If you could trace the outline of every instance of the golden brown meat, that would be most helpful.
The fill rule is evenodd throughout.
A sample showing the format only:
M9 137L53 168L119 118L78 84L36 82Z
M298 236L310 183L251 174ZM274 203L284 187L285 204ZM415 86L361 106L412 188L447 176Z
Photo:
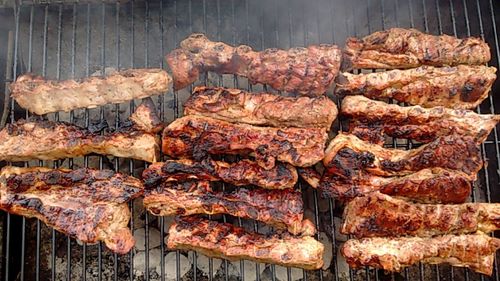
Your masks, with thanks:
M92 108L111 103L119 103L135 99L148 97L165 93L167 91L172 79L164 70L158 69L130 69L113 73L104 77L90 77L79 80L67 80L63 81L49 80L42 77L29 74L22 75L11 86L11 97L18 102L20 106L34 113L40 115L52 112L63 111L68 111L79 108Z
M324 263L323 259L324 245L309 236L296 237L288 234L274 235L264 235L252 232L249 232L242 228L225 223L220 223L196 217L181 217L170 227L168 236L166 240L169 249L193 250L208 256L232 260L245 259L252 260L263 263L271 263L286 266L303 268L309 270L320 269Z
M420 105L426 108L430 107L441 106L458 109L474 109L487 97L496 78L496 68L478 65L478 66L459 65L455 67L444 67L438 68L430 66L422 66L417 68L404 70L394 70L356 75L347 72L340 74L337 78L336 93L340 95L361 95L378 100L393 99L413 105Z
M483 164L479 148L475 141L472 137L453 135L441 137L427 144L423 145L418 148L409 150L391 149L360 140L356 136L340 133L330 143L325 153L326 155L323 161L328 173L344 178L355 177L361 172L367 172L373 175L386 176L404 176L426 168L441 168L463 172L473 180L475 180L478 172L482 167Z
M217 181L223 181L237 186L248 185L254 185L268 189L280 189L293 188L297 182L298 176L295 167L288 164L277 163L273 168L267 170L258 165L256 162L244 159L234 163L229 163L221 161L216 161L209 159L205 159L200 162L188 159L180 159L178 160L168 160L165 162L158 162L151 165L143 172L142 177L146 186L155 186L162 182L194 180Z
M155 106L151 98L146 98L142 102L130 116L129 120L133 122L136 129L149 133L155 134L160 132L164 128L164 124L160 119L155 108Z
M466 110L437 107L427 109L419 106L412 106L404 107L394 104L388 104L384 102L371 100L362 96L350 96L343 99L341 110L343 115L353 118L356 122L352 122L350 128L352 133L362 139L378 143L383 144L385 140L384 133L392 137L399 138L412 139L421 142L429 142L434 140L439 137L454 134L472 137L478 144L484 142L491 131L500 120L500 115L484 114L478 114L472 111Z
M384 69L401 68L412 68L422 65L445 66L453 66L461 64L479 65L487 63L491 58L490 49L487 43L480 39L471 37L461 39L447 35L441 35L439 36L423 33L415 29L392 28L387 30L375 32L361 39L355 38L348 38L344 52L343 67L344 70L355 68L359 69L366 68L380 68Z
M357 268L368 266L383 269L387 271L400 271L405 267L411 266L420 262L430 264L450 263L452 266L467 267L477 272L488 275L492 274L496 250L500 247L500 240L487 235L478 233L479 234L459 235L447 235L430 238L412 237L390 238L380 237L359 239L361 240L352 239L345 242L341 249L341 253L345 258L350 267Z
M41 167L23 168L9 166L3 168L0 174L0 209L16 215L20 215L30 218L38 218L49 226L67 235L87 243L96 243L102 240L109 249L117 253L122 254L129 252L134 245L135 241L127 225L130 219L130 214L127 202L143 194L143 187L140 180L108 170L76 169L78 170L50 169Z
M324 155L324 150L327 134L323 128L282 128L260 127L244 124L235 124L206 117L192 116L185 116L176 120L167 126L163 133L162 149L165 154L175 158L193 158L197 160L202 160L210 154L236 154L247 155L252 154L261 167L269 169L275 166L275 161L286 162L298 167L310 166L320 161Z
M88 130L72 124L63 122L23 120L20 120L15 123L9 124L0 131L0 160L11 161L27 161L32 159L51 160L83 156L92 153L142 160L149 162L156 162L159 156L159 138L154 135L132 129L108 133L102 135L88 131Z
M319 96L325 93L333 83L340 67L341 51L336 45L326 45L310 46L306 48L292 48L288 50L270 49L259 52L254 51L248 46L242 45L234 47L221 42L210 41L204 34L192 34L180 43L180 48L169 53L166 58L174 77L174 89L181 89L196 81L202 72L211 71L221 74L234 74L249 78L249 82L267 84L276 89L289 92L295 92L310 96Z
M313 98L305 97L286 97L264 92L256 93L252 93L242 90L236 89L196 87L190 97L184 105L184 115L200 115L209 117L234 123L243 123L263 126L286 127L298 127L302 128L313 127L320 127L329 130L338 113L335 103L326 96Z
M341 233L353 235L357 238L367 237L408 236L430 237L438 235L451 234L465 234L479 232L488 233L500 229L500 204L490 203L440 204L424 204L414 203L377 192L373 192L364 196L355 198L346 205L343 216L344 220L341 229Z
M383 177L360 171L350 177L345 177L326 173L321 179L319 183L319 188L324 196L341 200L350 200L358 196L366 195L376 191L393 196L404 197L414 201L425 203L434 203L453 204L465 202L469 197L471 193L473 180L467 175L460 171L456 171L439 168L421 169L405 176Z
M186 216L197 214L228 214L236 217L257 220L281 229L286 229L294 235L307 235L311 236L315 234L315 228L311 221L304 221L303 213L304 211L301 192L293 189L277 190L238 188L233 191L216 191L211 188L209 182L203 181L192 181L181 183L162 183L155 187L146 189L144 199L144 207L154 215L159 216L179 215Z

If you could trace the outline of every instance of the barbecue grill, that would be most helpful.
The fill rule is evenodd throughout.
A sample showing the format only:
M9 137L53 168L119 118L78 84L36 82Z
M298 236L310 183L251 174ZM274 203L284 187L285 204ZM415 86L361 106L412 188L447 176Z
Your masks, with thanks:
M42 0L28 1L5 1L0 8L0 82L0 94L3 107L0 125L31 116L8 98L8 85L22 73L31 72L58 79L68 79L103 74L108 70L138 67L167 67L162 56L176 47L181 40L193 32L203 32L213 39L235 45L246 44L257 50L274 47L285 48L322 43L334 43L342 47L348 36L363 36L375 31L395 27L412 27L433 34L451 34L459 37L478 36L487 41L492 51L491 64L498 68L500 61L500 50L497 29L500 24L500 4L493 0L406 0L368 0L364 1L320 0L253 0L103 1ZM131 253L121 256L111 253L101 244L83 245L49 228L39 221L2 213L0 253L1 280L287 280L499 280L498 255L492 277L483 276L466 269L447 266L421 265L391 274L371 269L350 271L337 250L345 238L336 231L340 223L341 207L338 202L323 198L301 181L308 217L314 221L319 231L316 238L326 242L333 257L331 264L322 271L305 271L249 262L208 260L200 255L175 251L170 254L163 241L170 218L150 216L142 209L140 199L129 205L134 215L130 224L139 245ZM471 201L500 202L500 143L497 128L481 147L486 166L480 173ZM100 127L104 119L109 127L118 127L139 103L135 101L129 104L109 105L101 108L46 115L48 119L73 122L86 127ZM51 167L87 166L97 168L110 168L137 176L145 166L143 162L94 156L79 159L67 159L63 161L32 161L24 165L45 165ZM167 123L182 115L182 105L193 87L154 98L161 117ZM228 75L206 74L198 81L198 85L237 87L251 91L272 90L260 85L251 86L245 78ZM499 113L500 101L494 94L500 90L500 81L493 85L492 95L476 110L481 113ZM237 219L235 223L266 233L266 226ZM386 145L406 149L415 146L412 142L395 139ZM343 129L344 119L335 121L333 132ZM234 221L228 216L219 219Z

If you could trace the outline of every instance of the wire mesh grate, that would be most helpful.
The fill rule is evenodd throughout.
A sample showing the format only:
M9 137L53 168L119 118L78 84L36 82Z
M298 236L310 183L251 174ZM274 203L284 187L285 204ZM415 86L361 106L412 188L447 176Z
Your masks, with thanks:
M348 36L363 36L371 32L396 26L416 28L434 34L450 34L462 37L471 35L485 38L492 50L492 65L498 67L500 60L496 13L500 5L496 1L412 0L363 0L357 1L325 0L303 1L297 0L249 1L226 0L120 1L23 1L11 8L0 8L0 19L7 23L0 29L0 38L5 38L6 44L0 48L0 80L5 81L0 87L0 92L8 94L8 84L23 72L35 72L52 78L67 79L102 74L109 70L137 67L166 67L163 56L178 45L180 40L193 32L204 32L211 38L236 45L245 44L257 49L277 47L284 48L322 43L334 43L342 46ZM318 193L302 183L307 214L319 229L318 238L331 242L332 263L326 270L312 272L248 262L234 262L206 259L201 255L167 251L163 238L171 219L162 217L158 218L144 212L139 199L129 204L133 215L130 225L135 234L143 238L143 248L122 256L110 253L103 245L81 245L76 241L52 230L39 221L2 213L2 280L13 280L262 280L499 280L497 263L492 277L483 276L466 269L421 264L399 273L390 274L370 269L351 271L338 253L339 246L345 238L337 232L342 207L335 200L321 198ZM474 201L499 202L500 156L498 132L496 128L482 147L482 156L489 164L481 171L472 197ZM87 127L104 119L115 128L127 118L139 101L133 101L127 104L109 105L102 108L47 115L47 119L69 121ZM144 167L144 163L127 159L90 156L62 161L26 162L26 166L39 165L71 168L81 166L112 169L137 176ZM167 123L182 115L182 105L193 88L167 93L154 99L161 117ZM230 75L217 75L210 73L203 76L198 85L237 87L252 91L271 90L264 86L249 84L246 79ZM8 123L30 115L12 102L5 99L10 107L5 113ZM481 113L494 113L500 102L493 93L477 110ZM265 230L266 226L237 219L239 225L259 231ZM394 139L391 146L407 149L414 145L410 142ZM334 123L334 131L345 129L345 121L341 118ZM500 86L497 81L491 92L496 93Z

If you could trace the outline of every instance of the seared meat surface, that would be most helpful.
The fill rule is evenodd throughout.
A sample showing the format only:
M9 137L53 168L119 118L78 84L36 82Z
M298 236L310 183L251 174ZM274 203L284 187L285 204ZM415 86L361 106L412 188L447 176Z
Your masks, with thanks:
M68 111L79 108L93 108L103 105L113 103L119 103L135 99L143 98L161 94L167 91L172 79L163 69L130 69L113 73L104 77L90 77L79 80L67 80L63 81L49 80L42 77L29 74L22 75L11 86L11 97L18 102L20 106L30 111L39 115L60 111Z
M441 168L463 172L471 178L469 179L475 180L478 172L481 168L483 164L479 147L472 137L452 135L441 137L416 149L406 150L387 148L360 140L356 136L340 133L330 143L325 153L326 155L323 162L328 173L344 178L354 177L361 172L367 172L373 175L386 176L400 176L407 175L426 168Z
M5 128L0 131L0 160L11 161L27 161L32 159L51 160L83 156L92 153L142 160L150 162L157 162L159 151L159 139L152 134L147 133L130 129L108 133L101 135L97 133L93 133L88 130L72 124L63 122L23 120L20 120L12 124L7 124Z
M427 66L404 70L393 70L355 75L347 72L338 75L337 80L336 93L340 95L363 95L373 99L384 100L390 98L413 105L420 105L426 108L430 107L441 106L458 109L474 109L487 97L496 78L496 68L478 65L478 66L459 65L455 67L445 67L439 68Z
M284 128L260 127L244 124L235 124L206 117L192 116L185 116L176 120L167 126L163 133L162 149L165 154L175 158L193 158L197 160L202 160L210 154L228 154L253 155L260 166L269 169L275 166L275 161L286 162L298 167L310 166L320 161L324 155L324 150L327 134L325 130L320 128Z
M484 114L478 114L472 111L466 110L437 107L427 109L419 106L412 106L404 107L394 104L389 104L384 102L371 100L362 96L350 96L343 99L341 110L343 115L353 118L355 121L351 123L350 129L352 133L362 139L382 144L385 142L385 138L384 133L392 137L411 139L421 142L430 142L439 137L454 134L472 137L477 143L481 143L485 141L491 131L500 120L500 115Z
M461 39L447 35L435 36L437 35L426 34L415 29L392 28L387 30L375 32L361 39L355 38L347 38L342 69L347 70L353 68L359 69L366 68L378 68L382 69L403 68L410 68L417 67L421 65L444 66L453 66L463 64L477 65L486 64L491 58L490 49L487 43L480 39L471 37Z
M143 194L143 187L140 180L108 170L95 170L83 168L75 170L57 169L51 169L40 167L27 168L11 167L4 167L0 174L0 209L10 213L31 218L38 218L49 226L67 235L87 243L96 243L102 240L110 250L122 254L129 252L134 245L135 241L127 225L130 219L130 214L127 202Z
M350 200L358 196L363 196L378 191L382 193L394 196L403 197L419 202L426 203L436 203L453 204L465 202L470 196L472 189L472 178L460 171L456 171L439 168L428 168L403 176L386 177L374 175L367 172L360 171L347 178L345 177L326 173L321 179L318 185L323 195L341 200Z
M388 238L376 237L374 238L352 239L345 242L340 251L351 268L359 268L367 266L383 269L387 271L400 271L405 267L411 266L420 263L434 264L447 263L453 266L467 267L477 272L488 275L492 274L495 255L496 251L500 246L500 240L487 235L478 233L479 234L459 235L447 235L430 238L414 237Z
M132 121L136 129L149 133L155 134L160 132L164 128L164 124L160 119L155 108L155 106L151 98L146 98L148 99L143 99L142 103L136 108L134 112L130 115L129 120Z
M252 260L263 263L271 263L286 266L303 268L308 270L312 270L321 268L323 264L323 258L324 246L313 238L309 236L296 237L285 233L278 235L264 235L252 232L249 232L242 228L225 223L220 223L196 217L181 217L170 227L168 236L166 240L168 249L194 250L210 257L214 257L232 260L245 259Z
M341 228L341 233L353 235L358 238L365 237L392 236L410 236L429 237L447 234L462 234L479 232L489 233L500 228L500 204L490 203L440 204L424 204L414 203L376 192L364 196L358 197L349 202L344 210L344 221Z
M276 89L289 92L295 92L310 96L319 96L325 93L333 83L340 67L341 51L336 45L313 45L306 48L292 48L288 50L270 49L259 52L254 51L248 46L242 45L234 47L221 42L210 41L204 34L192 34L180 43L180 48L169 53L166 58L174 77L174 89L181 89L196 81L202 72L211 71L221 74L234 74L248 78L249 82L267 84Z
M257 220L281 229L286 229L293 234L314 235L315 231L314 225L309 221L304 221L303 215L304 211L301 192L292 189L274 190L238 188L233 191L214 191L206 181L192 181L181 183L163 183L154 188L146 189L144 200L144 207L155 216L166 216L178 214L185 216L197 214L227 214L238 217Z
M243 123L255 125L281 127L299 127L303 128L312 127L320 127L329 130L338 113L335 103L326 96L313 98L305 97L286 97L264 92L256 93L251 93L243 90L235 89L200 87L196 87L190 97L184 105L184 115L200 115L235 123Z
M229 163L221 161L216 161L209 159L205 159L200 162L188 159L180 159L178 160L170 160L154 163L144 170L142 178L144 179L146 186L155 186L162 182L194 180L219 181L223 181L237 186L248 185L254 185L269 189L278 189L293 188L297 182L298 176L295 167L288 164L278 163L272 168L268 170L264 169L255 162L247 159L243 159L234 163Z

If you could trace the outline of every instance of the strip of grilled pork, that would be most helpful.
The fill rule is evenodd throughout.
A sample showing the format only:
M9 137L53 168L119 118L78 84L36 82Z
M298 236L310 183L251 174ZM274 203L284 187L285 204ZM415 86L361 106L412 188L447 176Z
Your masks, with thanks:
M225 223L220 223L196 217L181 217L170 227L168 236L166 240L169 249L193 250L208 256L232 260L246 259L264 263L271 263L286 266L303 268L309 270L320 269L324 263L323 258L324 246L313 238L309 236L304 236L298 237L287 234L273 235L264 235L252 232L249 232L242 228Z
M387 30L375 32L361 39L355 38L348 38L344 52L343 69L347 70L353 68L361 69L364 68L379 68L383 69L402 68L412 68L422 65L445 66L453 66L461 64L479 65L487 63L491 58L490 49L487 43L480 39L471 37L461 39L447 35L442 35L438 36L424 33L414 29L392 28Z
M230 154L253 155L260 166L269 169L275 166L276 160L301 167L313 165L323 159L325 143L327 139L327 132L321 128L286 128L258 127L246 124L235 124L206 117L194 116L185 116L176 120L167 126L163 133L162 149L165 154L175 158L193 158L197 160L202 160L210 154Z
M67 80L63 81L49 80L42 77L29 74L22 75L11 86L11 97L18 102L20 106L30 111L39 115L60 111L68 111L79 108L93 108L103 105L113 103L119 103L135 99L145 98L150 96L162 94L166 92L172 80L170 76L163 69L130 69L113 73L104 77L90 77L79 80Z
M452 135L441 137L416 149L406 150L387 148L361 140L355 136L343 133L339 133L330 143L326 150L323 162L328 173L344 178L354 177L361 172L367 172L373 175L386 176L404 176L426 168L441 168L450 170L461 171L471 178L469 179L475 180L478 172L481 168L483 164L479 148L474 139L466 136Z
M135 242L130 230L127 226L130 219L130 214L127 202L143 194L143 187L140 180L108 170L95 170L83 168L75 170L57 169L50 169L41 167L23 168L9 166L3 168L0 174L0 209L13 214L39 219L51 227L67 235L87 243L96 243L102 240L110 250L122 254L129 252Z
M210 41L204 34L192 34L180 43L180 48L169 53L166 58L174 77L174 89L181 89L196 81L201 73L207 71L213 71L220 74L234 74L245 77L252 83L258 83L267 84L276 89L289 92L296 92L304 95L317 96L324 94L333 83L340 67L341 51L336 45L313 45L306 48L292 48L288 50L270 49L259 52L254 51L248 46L242 45L234 47L221 42Z
M302 234L311 236L315 234L315 228L312 222L303 219L303 204L301 192L292 189L276 190L238 188L233 191L213 191L208 181L192 181L181 183L163 183L154 188L147 188L145 192L144 201L145 208L154 215L165 216L179 214L183 216L198 214L227 214L238 217L257 220L281 229L286 229L294 235Z
M338 112L335 103L327 97L323 96L314 98L304 97L286 97L264 92L256 93L252 93L237 89L216 88L202 87L196 87L190 97L184 105L184 115L200 115L235 123L243 123L263 126L286 127L299 127L303 128L312 127L320 127L328 130L335 119Z
M428 108L423 108L419 106L412 106L404 107L394 104L388 104L384 102L371 100L362 96L350 96L343 99L341 110L343 115L353 118L355 121L351 123L351 132L362 139L375 142L380 144L384 144L385 138L384 133L392 137L411 139L421 142L429 142L434 140L438 137L455 134L465 136L469 136L475 139L478 144L485 141L491 131L500 120L500 115L486 114L478 114L472 111L457 109L449 109L441 107Z
M415 237L390 238L386 237L363 238L359 240L355 239L348 240L341 248L341 253L345 258L350 267L357 268L368 266L383 269L387 271L401 271L403 268L414 265L420 262L424 263L433 264L449 263L453 266L467 267L477 272L488 275L492 274L496 250L500 247L500 240L487 235L478 233L479 234L447 235L429 238Z
M487 97L496 78L496 68L478 65L478 66L459 65L455 67L445 67L439 68L427 66L404 70L394 70L356 75L346 72L339 75L337 79L336 93L340 95L362 95L375 99L386 99L390 98L413 105L420 105L426 108L430 107L441 106L458 109L474 109Z
M278 163L272 168L267 170L258 165L256 162L244 159L234 163L229 163L221 161L216 161L209 159L205 159L200 162L188 159L180 159L178 160L169 160L165 162L158 162L151 165L144 171L142 176L145 182L146 186L155 186L162 182L194 180L219 181L223 181L237 186L248 185L254 185L269 189L278 189L293 188L297 182L298 176L295 167L288 164Z
M403 197L419 202L426 203L432 203L455 204L465 202L469 197L472 191L472 181L471 177L460 171L456 171L439 168L426 168L404 176L385 177L381 176L373 175L367 172L360 172L353 174L348 178L341 176L326 173L319 182L318 186L323 195L332 198L348 201L356 197L366 195L378 191L382 193L394 196Z

